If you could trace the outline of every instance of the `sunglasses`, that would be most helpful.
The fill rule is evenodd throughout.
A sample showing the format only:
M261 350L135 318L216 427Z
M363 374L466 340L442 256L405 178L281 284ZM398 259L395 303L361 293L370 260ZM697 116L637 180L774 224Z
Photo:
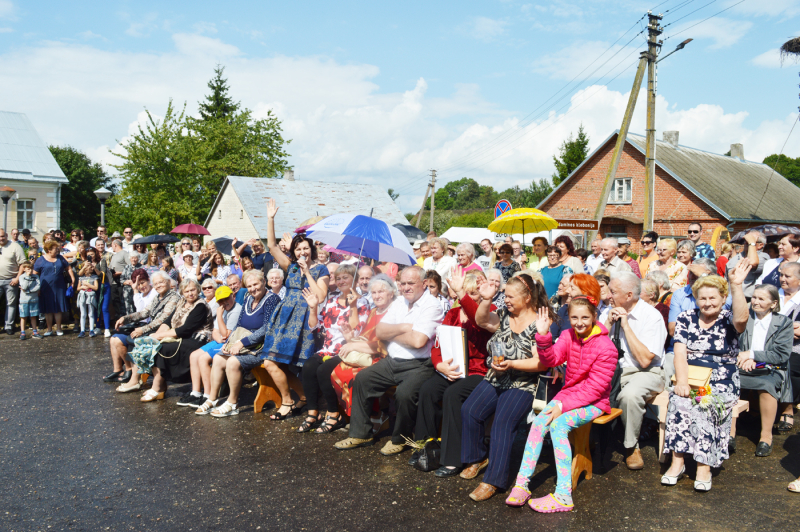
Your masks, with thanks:
M214 290L214 287L210 286L207 286L202 288L204 290Z
M132 231L124 231L124 234L132 234Z
M698 230L689 230L688 229L687 234L697 234L701 232Z
M646 240L648 241L642 240L641 243L643 245L650 245L654 243L653 241Z

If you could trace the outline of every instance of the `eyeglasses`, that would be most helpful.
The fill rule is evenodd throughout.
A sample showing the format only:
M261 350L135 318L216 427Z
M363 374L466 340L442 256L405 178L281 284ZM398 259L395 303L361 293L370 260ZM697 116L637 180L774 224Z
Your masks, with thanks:
M696 234L700 233L700 230L687 230L687 234Z
M187 242L182 242L182 245L185 246L189 246L192 244Z
M212 286L207 286L202 288L204 290L214 290L214 287Z
M124 234L132 234L132 231L124 231Z

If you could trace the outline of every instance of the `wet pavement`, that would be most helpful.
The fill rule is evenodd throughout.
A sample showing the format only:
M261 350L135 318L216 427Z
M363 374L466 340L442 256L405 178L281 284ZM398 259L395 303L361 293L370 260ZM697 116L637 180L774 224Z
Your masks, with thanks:
M331 446L347 434L303 435L293 433L301 418L274 423L268 419L270 405L258 415L247 405L238 416L224 419L196 416L174 404L188 385L172 385L165 400L142 405L139 393L119 394L100 378L111 370L107 339L78 339L74 333L63 337L21 342L16 337L0 336L0 486L0 531L58 530L509 530L798 530L800 495L787 492L786 485L800 474L800 433L776 436L772 457L754 458L759 420L744 413L739 423L738 450L715 475L711 493L694 493L691 480L685 476L674 489L659 486L661 470L655 456L655 440L644 443L645 470L632 472L625 469L619 442L608 452L602 474L596 459L594 478L581 481L574 494L576 508L572 513L544 515L506 507L502 494L484 503L473 503L467 496L478 482L455 478L441 479L406 466L410 452L383 458L378 446L342 452ZM555 482L552 452L545 451L531 486L536 497L548 494ZM242 404L252 404L255 388L243 391Z

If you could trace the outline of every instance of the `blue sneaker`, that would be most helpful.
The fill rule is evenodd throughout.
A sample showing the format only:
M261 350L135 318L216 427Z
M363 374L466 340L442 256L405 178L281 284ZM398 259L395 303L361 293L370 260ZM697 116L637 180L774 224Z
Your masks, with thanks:
M93 338L96 337L96 332L93 330L89 332L89 337ZM81 334L83 334L82 332Z
M80 331L80 332L77 337L80 338L84 338L86 336L84 331Z

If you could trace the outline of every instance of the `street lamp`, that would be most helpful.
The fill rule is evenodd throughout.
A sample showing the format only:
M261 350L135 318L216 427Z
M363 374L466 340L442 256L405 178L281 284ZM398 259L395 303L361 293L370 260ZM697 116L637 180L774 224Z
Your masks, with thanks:
M694 39L690 38L689 38L677 45L676 49L662 57L655 62L657 63L665 59L676 52L683 49L683 48Z
M105 188L101 188L94 191L94 193L100 201L101 205L101 225L105 226L105 202L111 197L112 193L111 191Z
M7 186L2 186L0 189L0 199L2 199L4 206L4 218L3 227L4 231L7 231L7 216L8 202L13 196L16 192L15 190Z

